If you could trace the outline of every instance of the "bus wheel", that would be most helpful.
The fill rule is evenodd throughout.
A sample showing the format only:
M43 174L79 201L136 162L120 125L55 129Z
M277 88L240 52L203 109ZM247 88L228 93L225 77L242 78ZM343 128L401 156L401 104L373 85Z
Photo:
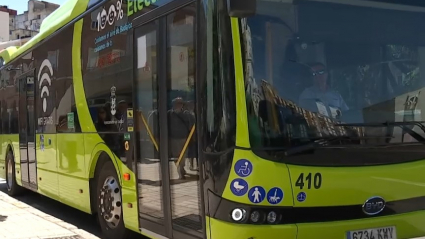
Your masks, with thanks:
M124 239L127 235L127 231L124 225L122 214L122 196L117 174L113 165L111 161L106 161L102 166L98 174L96 191L97 197L97 212L99 223L101 227L103 233L107 238L112 239Z
M8 195L13 196L15 196L19 194L23 191L23 188L17 184L16 180L15 169L15 165L13 153L9 150L6 157L6 175L7 189Z

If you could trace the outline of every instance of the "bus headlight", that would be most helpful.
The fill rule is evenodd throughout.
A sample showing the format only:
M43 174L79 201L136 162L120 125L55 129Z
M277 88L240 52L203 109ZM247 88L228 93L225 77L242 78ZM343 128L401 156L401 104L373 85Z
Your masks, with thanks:
M237 208L232 211L231 216L234 221L239 222L243 221L246 217L246 211L243 209Z
M270 211L267 216L267 222L271 224L273 224L277 222L278 216L276 212L272 211Z

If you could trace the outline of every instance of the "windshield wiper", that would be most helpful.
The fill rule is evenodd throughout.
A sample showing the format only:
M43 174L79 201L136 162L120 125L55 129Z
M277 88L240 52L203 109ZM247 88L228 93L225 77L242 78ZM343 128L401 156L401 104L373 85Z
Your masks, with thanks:
M378 123L346 123L334 124L335 126L348 127L385 127L396 126L401 128L410 135L416 140L425 144L425 138L413 130L407 127L408 126L416 125L417 126L425 133L425 127L423 124L425 121L415 121L395 122L390 122L386 121L388 122Z

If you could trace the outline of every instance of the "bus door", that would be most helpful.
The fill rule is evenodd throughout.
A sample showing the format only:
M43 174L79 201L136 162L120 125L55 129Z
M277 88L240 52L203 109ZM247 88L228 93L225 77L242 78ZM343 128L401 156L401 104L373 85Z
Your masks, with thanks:
M24 186L36 190L37 188L36 156L35 131L35 118L34 111L35 81L34 72L32 71L25 74L19 78L19 137L20 149L21 179Z
M149 236L157 238L205 238L204 219L202 206L197 148L195 116L195 34L196 4L192 3L172 12L160 13L163 17L135 27L133 34L135 77L135 110L136 144L139 206L139 213L141 232Z

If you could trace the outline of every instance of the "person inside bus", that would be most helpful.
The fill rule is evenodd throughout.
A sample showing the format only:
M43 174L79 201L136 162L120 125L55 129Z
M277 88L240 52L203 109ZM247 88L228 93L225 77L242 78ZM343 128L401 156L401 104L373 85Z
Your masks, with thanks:
M187 151L188 151L189 165L189 169L192 171L196 171L198 170L197 166L195 168L195 161L198 166L197 155L197 150L196 133L194 133L191 138ZM189 116L189 125L191 130L193 126L195 126L196 117L195 112L195 106L194 101L190 100L185 103L185 111Z
M98 132L109 132L113 129L111 129L111 124L106 124L105 122L111 121L111 117L107 108L108 107L100 107L98 110L96 128Z
M184 148L185 143L190 132L190 114L184 110L184 101L180 96L172 100L172 109L168 110L169 134L169 150L170 158L176 159L176 163L180 156L180 154ZM179 179L185 179L186 172L185 169L187 150L186 152L182 157L178 165L177 171L179 175Z
M337 92L331 89L328 85L328 79L329 75L325 65L319 62L315 62L317 63L308 64L311 70L311 74L313 78L313 85L305 89L301 94L299 98L299 106L303 108L314 112L318 112L323 115L330 117L336 118L341 116L341 112L349 110L349 109L342 96Z

